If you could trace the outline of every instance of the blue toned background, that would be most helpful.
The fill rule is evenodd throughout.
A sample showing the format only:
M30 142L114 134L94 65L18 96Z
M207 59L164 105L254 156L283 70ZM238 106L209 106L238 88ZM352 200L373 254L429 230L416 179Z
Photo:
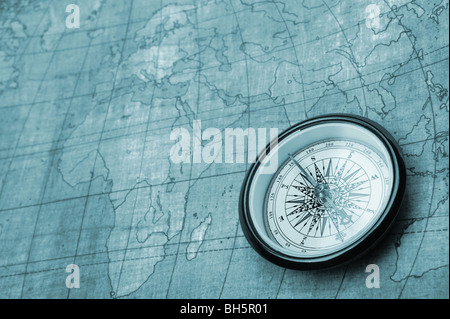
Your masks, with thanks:
M449 192L449 113L449 4L448 0L426 1L381 0L367 1L306 0L274 1L230 0L221 1L73 0L80 8L80 28L66 28L66 7L71 1L8 1L0 2L0 297L7 298L344 298L441 298L449 296ZM405 154L408 176L406 203L393 230L379 248L351 265L320 272L297 272L281 268L262 259L248 244L239 227L237 206L240 187L248 164L174 164L169 160L171 130L180 126L190 130L194 119L201 120L203 128L250 127L277 127L280 131L297 122L318 115L338 112L360 114L381 123L395 136ZM66 289L66 265L77 264L80 268L80 289ZM367 264L380 266L380 289L367 289L365 284Z

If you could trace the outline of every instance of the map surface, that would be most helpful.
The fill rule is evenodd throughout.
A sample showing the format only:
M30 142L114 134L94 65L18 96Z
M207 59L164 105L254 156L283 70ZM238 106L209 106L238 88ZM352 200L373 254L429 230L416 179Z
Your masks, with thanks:
M66 1L1 1L0 5L0 298L448 298L449 290L449 99L449 1L342 1L330 0L266 1L238 0L213 1L95 0L74 1L79 8L80 28L67 27ZM350 113L365 116L383 125L396 138L404 153L408 176L405 204L393 229L377 249L350 265L326 271L299 272L277 267L257 255L243 235L238 220L238 197L248 163L173 163L168 156L175 142L169 136L176 127L192 131L193 120L201 120L202 128L278 128L280 132L301 120L330 113ZM74 263L80 267L80 289L66 288L66 266ZM368 264L378 264L380 271L380 288L368 289L365 283Z

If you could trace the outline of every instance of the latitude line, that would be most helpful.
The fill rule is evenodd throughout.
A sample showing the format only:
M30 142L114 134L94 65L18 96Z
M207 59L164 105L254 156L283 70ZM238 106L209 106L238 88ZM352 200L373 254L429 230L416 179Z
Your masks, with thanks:
M62 98L49 100L42 100L34 102L24 103L4 106L0 107L2 109L12 108L26 106L32 104L38 104L51 102L63 100L68 99L73 97ZM386 70L392 68L404 65L404 62L399 62L383 68L374 70L362 75L366 76L378 73ZM108 89L95 92L91 92L74 96L75 97L81 97L90 96L96 93L103 93L111 91L111 89ZM449 47L449 45L447 45L425 53L422 56L426 56ZM352 81L353 80L358 79L358 77L351 77L344 80L334 82L335 84L339 84ZM305 90L305 92L326 88L326 85L322 85L311 88ZM397 74L395 77L410 73L415 71L420 70L420 67L406 72ZM207 67L202 68L203 71L211 69L217 68L217 64L213 66ZM287 93L282 96L287 96L299 93L302 91L294 91L296 92ZM122 89L131 87L131 85L125 85L115 88L118 89ZM241 60L231 61L230 64L233 64L244 61L242 58ZM416 57L408 60L407 63L420 58ZM367 86L378 83L381 81L376 81L371 83L367 84ZM188 72L184 72L183 74L195 73L198 71L190 71ZM448 57L444 59L436 62L440 62L448 60ZM435 64L433 61L431 64L425 65L428 66ZM354 89L358 89L362 87L357 87ZM272 100L270 98L263 100ZM96 45L97 44L93 44L92 47ZM345 90L352 90L352 88ZM118 43L121 40L117 40ZM308 101L309 99L304 100ZM298 100L302 102L302 100ZM106 43L109 44L110 42Z
M423 231L399 232L390 232L389 236L395 236L409 234L424 233L428 233L447 232L450 230L447 228L440 229ZM75 255L64 256L30 261L29 264L34 264L43 263L73 258L74 256ZM138 247L132 247L128 249L132 250L136 250L152 248L166 246L171 246L178 245L178 243L168 243L164 244L161 244L145 246L137 248ZM109 251L105 250L106 251L100 251L88 253L80 254L79 253L78 257L82 258L100 255L104 254L107 255ZM204 242L212 241L229 240L233 238L232 236L225 236L227 237L222 237L206 239L203 239ZM6 275L0 275L0 278L5 278L24 275L22 271L21 273L10 274ZM60 266L59 268L44 269L44 270L34 271L28 272L30 273L52 271L61 270ZM12 264L1 266L10 268L25 265L25 263L16 263ZM137 259L148 259L158 257L164 257L160 255L153 255L151 256L143 257ZM98 264L96 263L90 263L86 264L83 264L83 266L90 266ZM448 217L447 215L445 216L434 216L430 218L437 218ZM123 249L117 249L112 252L118 252L123 251ZM245 238L245 235L238 235L237 238ZM230 246L229 248L217 249L220 250L228 250L232 249ZM188 244L192 241L186 241L181 244ZM102 265L108 262L101 262ZM115 260L112 262L117 262L120 260ZM181 253L179 254L185 255L185 253ZM200 253L206 251L199 251Z
M145 131L139 131L137 132L129 133L125 135L121 135L105 138L102 140L109 140L118 138L122 137L126 137L135 135L145 133ZM145 122L133 125L116 129L107 130L104 132L108 132L122 130L127 130L131 127L135 127L145 125L147 124ZM29 155L39 154L43 152L48 152L62 149L58 148L56 149L46 150L33 152L28 154L18 155L12 155L17 157L21 157ZM79 146L94 143L97 141L90 141L77 144L64 146L64 148L68 149ZM232 113L232 114L204 119L206 121L228 117L238 116L238 113ZM70 137L66 140L76 139L81 137L92 136L101 134L101 132L94 132L96 133L87 134L75 137ZM331 96L341 94L341 92L334 92L336 93L326 94L319 97L310 98L307 100L314 100L319 98ZM257 112L258 111L272 109L283 105L278 105L274 106L270 105L272 106L262 108L258 108ZM396 76L404 75L411 72L420 71L420 68L417 68L398 75ZM446 57L445 59L426 65L426 67L448 60ZM16 148L19 149L29 147L33 147L36 145L27 145ZM296 104L300 101L293 101L295 102L285 103L284 105ZM11 158L11 156L1 157L0 160L7 159ZM355 89L359 89L361 87L356 87L345 90L350 91ZM37 145L51 144L54 142L45 142ZM167 128L174 127L173 126L160 127L161 130ZM435 136L425 140L430 140L439 138ZM167 120L176 119L175 117L173 118L166 118L161 120ZM416 142L409 142L404 145L408 145ZM379 83L377 82L367 84L368 85ZM257 102L265 101L267 99L256 101ZM9 149L2 149L1 151L11 150ZM215 110L210 110L206 112L214 111ZM112 90L106 90L109 92ZM156 123L161 121L155 121ZM181 126L186 124L180 124Z

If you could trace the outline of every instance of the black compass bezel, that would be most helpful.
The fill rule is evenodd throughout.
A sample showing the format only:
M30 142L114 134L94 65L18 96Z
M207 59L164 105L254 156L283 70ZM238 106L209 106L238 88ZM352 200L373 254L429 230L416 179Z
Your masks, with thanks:
M293 133L318 124L342 122L357 124L367 129L378 137L383 143L391 156L394 176L392 192L388 202L380 218L372 228L358 240L342 251L338 251L325 256L317 257L303 258L290 256L274 249L261 238L256 229L250 216L249 207L249 191L256 173L261 163L257 161L251 165L244 179L241 190L239 202L239 217L241 227L245 236L253 248L262 256L268 260L282 267L299 270L309 270L331 268L346 264L360 257L374 248L385 236L392 226L400 210L404 197L406 182L406 169L399 145L388 131L374 121L361 116L349 114L330 114L309 119L292 126L278 135L278 144ZM266 146L266 153L270 153L272 142Z

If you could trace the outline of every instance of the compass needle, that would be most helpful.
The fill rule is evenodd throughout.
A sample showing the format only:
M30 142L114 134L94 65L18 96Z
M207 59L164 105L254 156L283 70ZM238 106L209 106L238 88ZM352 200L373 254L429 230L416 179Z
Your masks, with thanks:
M316 181L314 181L310 175L311 174L308 174L298 162L291 154L288 154L289 157L300 170L302 177L306 179L311 185L315 186L317 185Z

